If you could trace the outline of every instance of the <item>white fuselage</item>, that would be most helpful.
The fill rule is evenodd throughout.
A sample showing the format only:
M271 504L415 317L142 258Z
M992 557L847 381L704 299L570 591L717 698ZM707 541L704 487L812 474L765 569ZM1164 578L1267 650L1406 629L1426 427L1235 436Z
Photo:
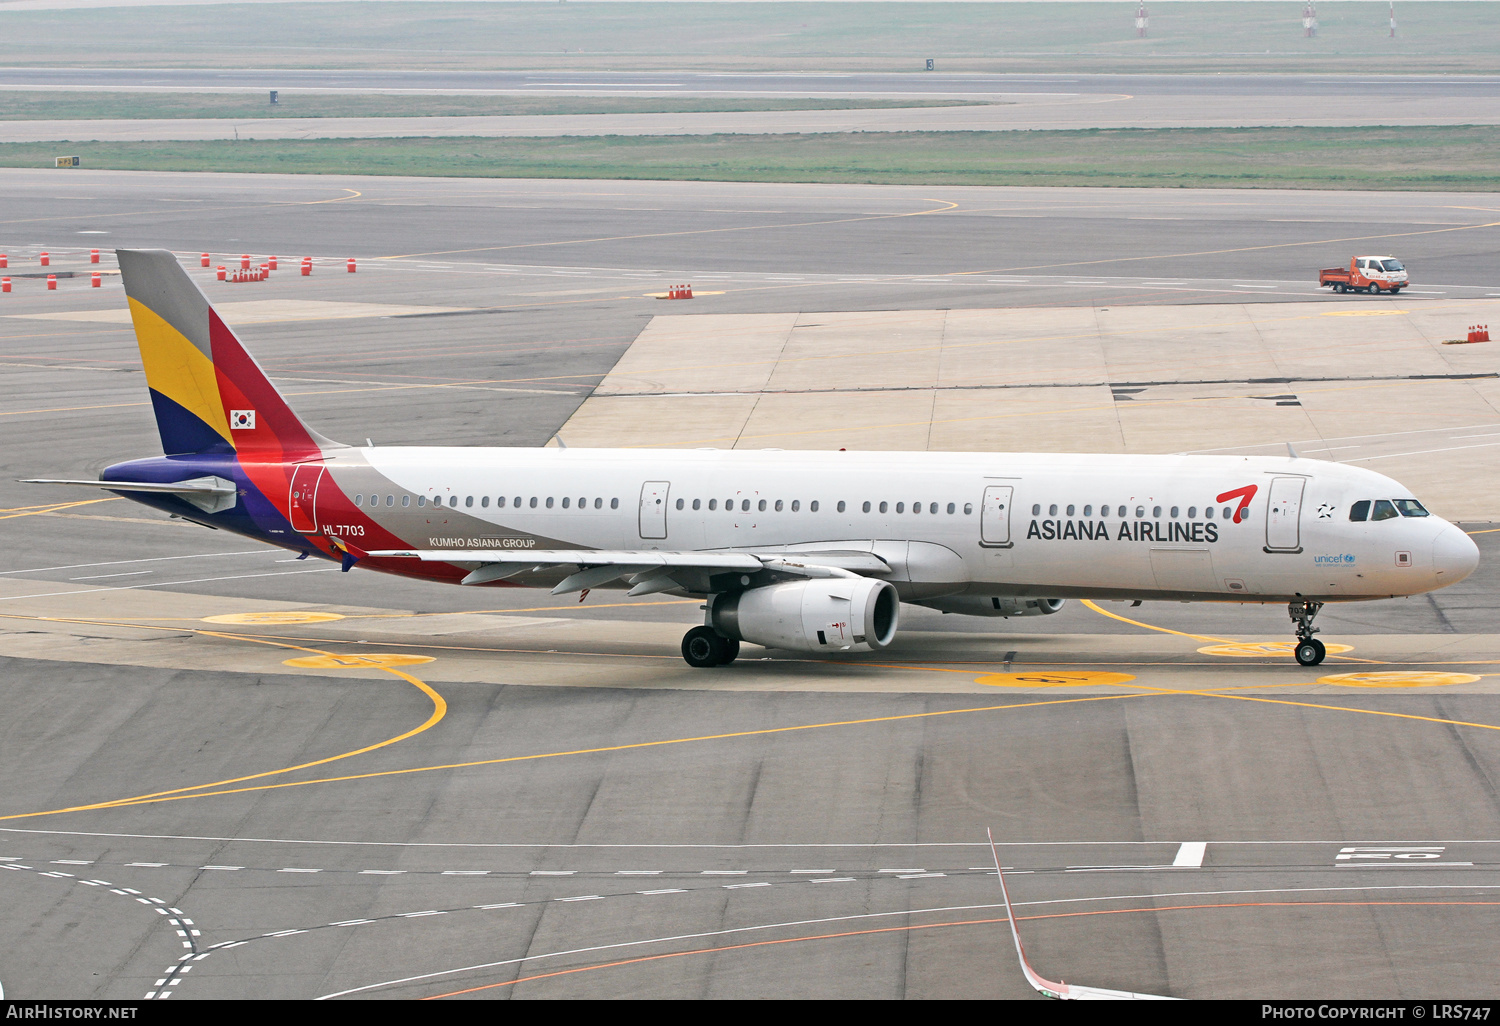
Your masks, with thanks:
M1401 484L1368 470L1334 463L1286 457L672 450L376 448L330 452L325 466L342 493L359 498L356 513L319 500L317 532L361 543L366 518L410 546L426 549L563 549L790 552L869 551L883 558L902 600L920 601L952 596L1014 596L1346 601L1416 594L1459 581L1477 565L1477 548L1459 529L1434 515L1351 522L1350 507L1360 501L1412 499Z

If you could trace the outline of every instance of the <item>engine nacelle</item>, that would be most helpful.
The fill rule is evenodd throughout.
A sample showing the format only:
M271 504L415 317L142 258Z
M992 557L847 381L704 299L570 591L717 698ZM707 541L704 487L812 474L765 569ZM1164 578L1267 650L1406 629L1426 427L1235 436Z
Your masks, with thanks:
M1065 603L1065 599L1042 599L969 595L960 595L923 600L919 604L945 612L988 617L1014 617L1048 615L1058 612Z
M715 596L710 610L709 625L727 637L767 647L805 652L868 651L883 649L893 641L899 620L899 600L895 588L888 582L860 577L836 577L782 583Z

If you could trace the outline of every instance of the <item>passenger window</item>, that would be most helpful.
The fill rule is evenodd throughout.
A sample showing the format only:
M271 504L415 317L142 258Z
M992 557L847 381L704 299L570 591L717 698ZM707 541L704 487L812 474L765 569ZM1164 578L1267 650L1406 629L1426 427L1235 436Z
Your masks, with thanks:
M1214 507L1205 507L1204 512L1204 516L1209 519L1213 519L1215 515Z
M538 504L538 498L534 496L529 499L529 507L533 509L537 508Z
M748 512L750 508L750 500L746 499L741 501L741 512Z
M717 510L718 504L718 499L710 499L708 504L708 508L711 512Z
M864 501L862 508L863 513L869 513L871 510L871 503L868 501Z
M1058 506L1055 504L1050 504L1048 512L1049 517L1056 516L1058 511Z
M554 498L550 496L546 498L545 503L546 508L550 509L553 508L554 502Z
M879 512L883 514L884 513L888 512L888 503L884 501L879 503Z
M1197 515L1197 507L1189 507L1187 515L1189 519L1195 519Z
M1417 501L1413 499L1399 499L1393 502L1402 515L1408 517L1425 517L1429 515L1428 511Z
M763 499L758 501L757 509L762 512L766 511L767 507L767 500Z
M675 506L677 510L683 510L685 506L684 499L678 498L676 501Z
M483 496L480 500L480 504L482 508L488 508L490 501L489 496Z
M1092 516L1092 505L1085 505L1083 508L1083 516L1088 517Z
M1363 522L1367 520L1371 504L1371 500L1363 500L1353 503L1350 509L1349 518L1350 522Z
M587 506L587 499L580 497L577 502L577 508L581 509L585 509Z
M1152 517L1155 518L1160 518L1162 513L1162 506L1153 506Z
M774 507L775 511L779 512L783 511L783 500L779 499L775 501Z
M1075 505L1069 504L1066 508L1066 516L1073 517L1075 513Z
M1170 517L1174 519L1179 516L1179 507L1173 506L1170 510Z
M1145 511L1143 506L1137 506L1135 514L1137 518L1144 518Z
M466 496L464 505L465 504L466 508L473 506L473 496Z
M410 494L403 494L401 501L402 508L409 507L411 498Z
M426 504L426 500L425 496L417 496L417 504L418 508L423 508Z
M1373 511L1370 517L1371 521L1378 521L1395 518L1399 516L1394 505L1389 500L1375 500Z
M809 505L809 510L812 512L818 512L819 510L820 504L818 500L812 500ZM844 502L840 501L838 504L838 511L843 512L845 506Z
M1032 516L1039 516L1041 513L1041 508L1040 504L1033 504Z
M619 498L612 498L610 501L610 509L618 509L619 503Z
M594 508L598 509L602 508L602 498L596 497L594 500Z
M947 504L946 510L947 514L952 515L956 512L956 505L951 502Z
M800 500L792 500L790 508L792 512L798 512L800 509Z
M964 506L963 511L965 515L972 515L972 504L967 502Z
M506 497L502 495L496 498L496 508L506 508Z
M354 497L354 504L358 507L362 506L363 498L361 494L356 494Z
M561 505L563 509L568 509L570 506L570 497L563 497Z
M896 513L905 513L905 504L899 501L896 505Z
M692 501L692 509L696 511L701 509L701 500L696 498Z
M1230 507L1226 506L1222 508L1221 515L1223 519L1231 519L1233 515L1233 511Z

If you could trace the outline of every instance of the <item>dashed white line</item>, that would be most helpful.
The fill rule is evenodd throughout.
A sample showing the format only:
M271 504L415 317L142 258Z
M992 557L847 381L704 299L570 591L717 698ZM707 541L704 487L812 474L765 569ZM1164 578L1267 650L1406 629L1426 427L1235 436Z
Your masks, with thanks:
M70 865L85 866L94 864L92 860L52 860L50 864L57 865Z
M568 876L575 875L576 871L560 871L534 870L528 875L535 876Z
M640 891L636 892L641 895L661 895L668 894L687 893L686 889L678 888L668 888L664 889Z
M483 876L488 875L488 871L464 870L465 871L450 870L448 871L443 871L441 875L450 876Z
M812 879L808 882L815 884L819 884L843 882L854 882L855 878L845 876L843 877L833 877Z
M157 862L134 862L125 865L129 867L148 868L159 868L168 866L170 864Z
M615 875L626 876L649 876L660 875L662 871L658 870L624 870L620 871L616 871Z
M360 925L366 924L372 922L372 920L366 919L358 919L354 920L344 921L329 924L336 927L342 927Z
M401 918L412 918L446 914L443 910L425 910L423 911L397 914Z
M789 870L789 874L816 875L830 875L836 872L834 869L818 869L814 870L800 869Z
M229 871L238 871L246 868L242 866L216 865L206 865L199 868L202 870Z
M515 902L507 902L476 906L472 908L483 910L487 910L504 908L521 907L521 903Z
M276 870L280 873L294 873L311 874L320 873L322 870L314 868L296 868L289 867Z
M393 870L379 870L367 869L360 871L360 875L402 875L407 871Z
M927 872L926 868L897 868L895 869L881 869L877 871L882 874L918 874Z
M905 880L910 879L917 879L945 877L946 873L936 872L923 872L921 873L898 874L896 878Z
M603 896L595 894L589 895L582 895L558 898L553 900L564 902L572 902L583 901L600 900Z
M720 885L725 889L740 889L762 887L768 887L773 886L768 882L748 882L725 885Z
M746 870L707 870L701 871L700 875L713 876L746 875L749 872Z

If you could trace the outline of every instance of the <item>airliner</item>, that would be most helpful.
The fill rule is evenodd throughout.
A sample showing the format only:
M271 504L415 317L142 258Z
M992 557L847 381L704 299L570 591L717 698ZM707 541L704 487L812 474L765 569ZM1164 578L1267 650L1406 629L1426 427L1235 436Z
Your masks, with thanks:
M302 422L169 251L121 251L118 258L164 454L109 466L97 480L39 479L30 483L96 486L184 519L356 569L472 587L544 587L559 595L609 588L701 598L705 621L687 632L680 648L689 665L707 668L731 664L743 642L796 653L855 653L885 649L896 637L902 602L971 617L1021 617L1054 614L1067 598L1287 603L1300 665L1317 665L1327 653L1313 621L1323 604L1412 596L1461 581L1478 565L1478 548L1462 530L1427 511L1400 483L1367 469L1288 455L1284 457L1160 455L358 446L329 441Z

